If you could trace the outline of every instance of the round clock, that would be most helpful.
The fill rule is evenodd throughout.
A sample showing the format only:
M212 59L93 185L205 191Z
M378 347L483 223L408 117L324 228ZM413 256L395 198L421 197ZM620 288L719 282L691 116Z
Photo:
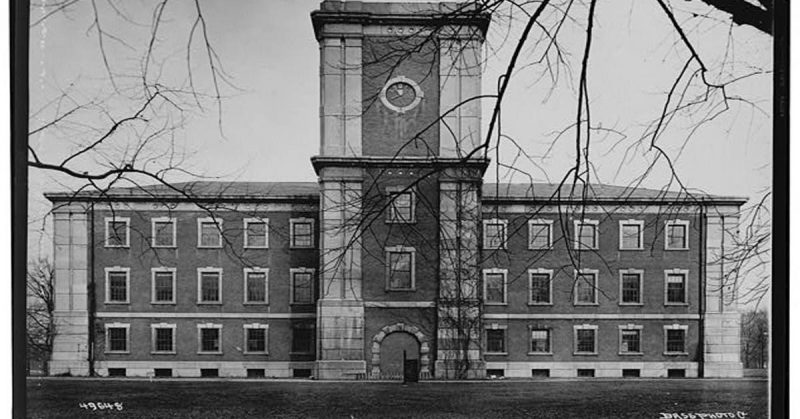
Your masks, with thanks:
M403 113L412 109L419 104L423 96L422 92L418 84L412 80L403 76L399 76L388 81L380 93L381 100L386 107L400 113Z

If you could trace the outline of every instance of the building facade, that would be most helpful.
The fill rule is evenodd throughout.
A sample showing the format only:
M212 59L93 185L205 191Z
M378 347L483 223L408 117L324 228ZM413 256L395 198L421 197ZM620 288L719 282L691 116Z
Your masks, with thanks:
M741 199L597 185L581 188L544 184L483 184L487 163L481 135L481 85L482 43L491 18L470 3L415 4L325 1L310 15L320 48L320 154L311 158L319 183L203 182L113 189L102 195L85 192L46 194L53 203L57 330L50 370L55 375L314 377L322 379L399 378L404 359L417 360L421 378L628 376L737 377L743 373L739 357L739 324L733 268L726 258L734 249Z

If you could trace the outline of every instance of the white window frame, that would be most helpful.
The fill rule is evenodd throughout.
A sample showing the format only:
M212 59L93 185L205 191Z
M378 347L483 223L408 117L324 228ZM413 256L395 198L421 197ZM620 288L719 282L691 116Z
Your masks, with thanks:
M269 340L269 325L260 323L253 323L249 324L243 324L243 354L265 355L269 354L269 348L268 350ZM264 343L265 351L248 351L248 330L252 329L264 329Z
M552 245L553 241L552 239L553 233L553 220L543 219L533 219L528 221L528 250L547 250L552 249ZM534 247L532 242L533 234L533 227L536 225L546 225L548 229L547 247Z
M176 295L177 269L168 267L155 267L151 269L151 304L176 304ZM156 272L172 272L172 301L160 301L156 300Z
M223 247L222 230L223 232L223 220L218 217L216 219L211 217L206 217L202 218L197 218L197 248L208 249L215 249ZM217 232L218 236L218 244L214 245L206 246L202 245L202 225L205 223L211 223L216 225Z
M130 304L130 295L131 291L130 282L130 267L113 266L115 267L105 267L105 305L116 304ZM113 272L126 272L126 297L125 301L111 301L110 296L110 286L109 273Z
M151 354L176 354L176 324L159 323L157 324L151 324ZM156 329L172 329L172 350L170 351L157 350Z
M643 325L627 324L625 325L618 325L618 354L622 356L630 356L643 355L643 349L642 351L643 341L642 337L643 331ZM623 331L630 331L633 330L637 330L639 333L639 351L637 352L628 351L626 352L622 351L623 335Z
M619 272L619 306L643 306L643 296L644 274L644 270L638 269L620 269ZM639 277L639 288L638 303L626 302L623 301L623 276L626 274L637 274Z
M552 284L554 271L551 269L544 269L539 268L535 269L528 269L528 304L536 306L553 306ZM534 302L531 295L533 287L532 280L534 274L543 275L548 275L549 278L548 283L548 303Z
M387 197L390 201L387 210L387 214L386 223L397 224L409 224L416 223L416 192L415 188L411 188L392 186L385 189ZM391 196L398 193L408 193L410 196L410 220L404 220L396 216L394 203L395 199Z
M619 220L619 250L644 250L644 220L629 219L627 220ZM624 238L623 229L624 226L629 226L634 225L638 226L639 230L638 239L639 247L631 248L623 247L623 236Z
M598 354L598 332L599 328L598 325L584 324L580 325L573 325L573 355L580 356L586 355L590 356ZM579 330L594 330L594 335L593 352L578 352L578 338L577 340Z
M507 332L508 326L504 324L493 323L485 326L486 345L485 349L484 354L489 355L508 355L508 334ZM504 352L490 352L488 348L488 330L503 330L503 344Z
M197 324L197 354L202 355L216 355L223 354L223 324L205 323L202 324ZM218 329L219 347L219 351L202 351L202 329Z
M151 246L154 248L177 248L177 237L176 233L177 229L177 218L171 217L155 217L151 219L151 237L152 235ZM157 239L156 232L156 223L164 223L169 221L172 225L172 243L169 245L159 245L156 240Z
M208 305L221 305L223 302L223 291L222 287L223 283L223 268L207 267L203 267L201 268L197 268L197 304ZM206 272L214 272L218 273L218 294L219 298L218 301L202 301L202 273Z
M311 249L315 248L315 220L312 218L291 218L289 221L289 247L292 249ZM294 225L299 223L310 223L311 238L311 242L309 246L298 246L294 244Z
M577 219L573 220L574 234L574 250L599 250L599 220L591 219L584 219L580 220ZM587 247L581 246L580 237L581 225L592 225L594 228L594 241L592 247Z
M250 305L269 305L269 268L264 268L254 267L252 268L243 268L243 304ZM265 297L264 301L248 301L248 273L264 273L265 275L264 282L265 280Z
M391 246L385 248L385 291L393 292L416 291L416 282L415 278L416 266L416 251L414 247L402 246ZM390 256L391 253L410 253L410 264L411 288L391 288L390 277L391 269Z
M507 282L508 278L508 270L499 268L491 268L487 269L483 269L482 276L483 274L483 301L484 305L499 306L504 306L508 305L508 292L507 288L508 284ZM486 297L487 295L487 281L486 279L488 274L501 274L503 279L503 302L489 302Z
M665 220L664 238L665 242L664 245L664 249L670 251L674 251L689 250L689 228L690 224L689 220ZM680 248L669 247L669 227L674 225L680 225L684 226L685 232L685 240L684 247Z
M483 225L482 234L483 232L482 248L488 250L503 250L507 248L508 232L508 220L502 219L493 218L491 219L486 219L482 220L482 227ZM489 225L494 225L499 224L503 225L503 233L502 242L500 247L487 246L487 229Z
M290 268L290 290L289 288L290 295L290 305L312 305L316 303L314 299L315 295L315 269L311 268L303 268ZM295 285L294 287L295 278L295 274L302 273L311 275L310 285L311 301L306 303L307 302L296 302L294 293Z
M533 355L537 356L546 355L553 355L553 329L550 327L535 325L528 325L528 355ZM545 352L533 352L532 336L532 332L535 330L546 330L548 339L548 346L549 350Z
M245 218L243 221L244 232L243 237L243 248L248 249L269 249L269 218ZM249 244L249 231L248 227L250 223L257 224L261 223L265 224L265 244L262 246L254 246Z
M130 248L130 217L119 217L115 216L113 217L105 217L105 236L104 247L109 248ZM109 225L112 222L124 222L126 225L125 232L126 230L126 239L124 244L118 245L113 245L109 243L110 236L110 232Z
M130 323L114 323L105 323L104 327L105 331L105 344L104 353L111 354L130 354ZM109 328L122 328L126 329L126 350L123 351L115 350L114 351L110 350L110 339Z
M683 356L688 355L687 347L688 333L689 325L673 324L671 325L663 325L663 346L664 350L663 355L668 356ZM667 330L684 330L684 352L672 352L667 350Z
M664 306L689 306L689 270L685 269L669 269L664 271ZM682 275L684 279L684 302L670 302L668 299L668 276L672 274L673 275Z
M598 292L599 270L595 269L582 269L578 270L574 270L573 283L573 304L577 306L594 306L598 305ZM593 291L594 301L590 303L578 301L578 282L577 278L579 274L583 275L592 274L594 277Z

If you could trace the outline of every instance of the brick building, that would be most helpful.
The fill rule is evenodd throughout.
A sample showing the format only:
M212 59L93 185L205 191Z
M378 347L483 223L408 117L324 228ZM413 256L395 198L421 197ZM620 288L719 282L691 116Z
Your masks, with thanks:
M480 95L482 42L491 17L460 3L416 4L324 1L311 17L320 48L320 155L310 158L319 183L205 182L113 189L102 195L87 192L46 194L54 206L57 335L51 362L51 374L154 376L242 376L343 378L394 377L401 374L403 357L418 360L421 377L546 376L741 376L739 357L739 317L725 256L733 250L739 210L745 199L596 185L577 190L546 184L482 184L488 162L482 152L472 152L481 146Z

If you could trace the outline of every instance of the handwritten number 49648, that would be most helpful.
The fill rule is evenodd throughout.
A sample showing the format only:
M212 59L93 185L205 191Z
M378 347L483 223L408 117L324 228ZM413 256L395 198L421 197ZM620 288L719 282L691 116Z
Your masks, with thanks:
M83 409L88 410L96 411L97 410L115 410L119 411L123 410L123 404L120 402L109 403L101 402L91 402L85 403L81 402L78 406Z

